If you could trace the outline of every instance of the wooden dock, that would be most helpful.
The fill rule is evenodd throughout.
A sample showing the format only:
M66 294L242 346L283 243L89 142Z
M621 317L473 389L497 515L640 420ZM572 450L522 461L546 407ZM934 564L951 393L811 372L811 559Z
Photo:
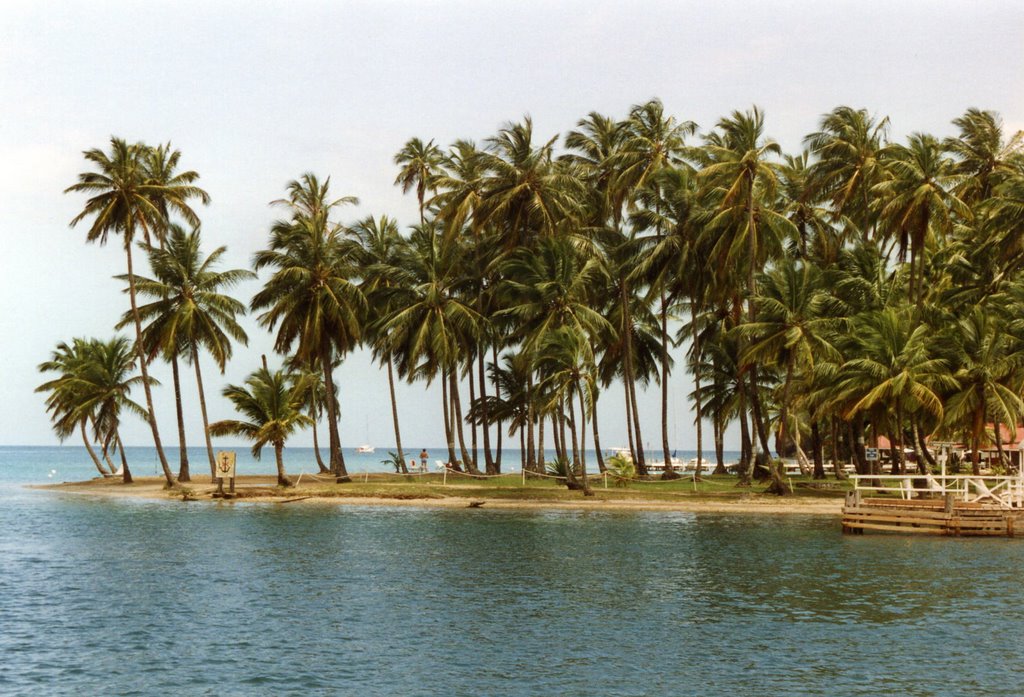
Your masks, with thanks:
M862 534L867 531L955 536L1024 536L1024 504L1019 477L991 478L986 482L977 477L938 477L924 483L919 475L894 476L856 476L856 489L848 493L842 514L842 531L848 534ZM869 498L863 495L869 492L901 496Z

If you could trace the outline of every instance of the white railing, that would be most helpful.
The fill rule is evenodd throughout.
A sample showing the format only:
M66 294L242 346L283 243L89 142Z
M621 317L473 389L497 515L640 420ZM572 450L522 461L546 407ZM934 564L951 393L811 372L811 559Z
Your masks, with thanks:
M1004 509L1024 508L1024 479L1021 475L997 476L910 474L901 475L883 474L868 475L849 475L855 486L855 492L885 492L898 493L903 499L922 498L943 498L950 493L956 501L987 504Z

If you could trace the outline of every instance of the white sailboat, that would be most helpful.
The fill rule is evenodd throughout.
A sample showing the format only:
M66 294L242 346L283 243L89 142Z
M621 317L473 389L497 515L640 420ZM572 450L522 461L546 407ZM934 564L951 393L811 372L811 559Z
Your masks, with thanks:
M366 443L356 448L356 453L361 454L371 454L375 452L375 447ZM366 422L366 440L369 441L368 420L368 416Z

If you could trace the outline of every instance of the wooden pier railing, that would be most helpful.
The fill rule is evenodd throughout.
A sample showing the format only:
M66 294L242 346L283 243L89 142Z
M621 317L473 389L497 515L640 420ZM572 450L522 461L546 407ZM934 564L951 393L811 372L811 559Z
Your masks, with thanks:
M866 530L963 536L1014 536L1016 531L1024 531L1024 478L1018 476L930 475L851 475L855 485L854 491L848 492L842 520L843 531L847 533L862 533Z

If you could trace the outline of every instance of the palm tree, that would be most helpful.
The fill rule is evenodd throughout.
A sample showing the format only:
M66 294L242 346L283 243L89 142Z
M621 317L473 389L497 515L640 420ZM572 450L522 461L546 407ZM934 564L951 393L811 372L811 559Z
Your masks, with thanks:
M1005 141L1003 137L1003 123L995 112L971 108L952 122L961 130L958 137L945 139L942 146L957 160L952 172L963 177L956 186L955 192L960 200L969 205L974 205L991 197L996 186L1007 177L1019 172L1024 154L1024 132L1019 131Z
M590 305L594 286L603 282L599 261L593 257L585 259L567 238L540 239L533 251L522 249L510 257L501 267L501 276L505 278L500 291L505 298L506 308L496 314L497 319L511 321L522 341L522 350L529 356L533 357L542 341L549 333L562 327L568 327L574 332L588 340L611 330L611 326L605 318Z
M839 354L827 340L834 321L824 309L827 299L819 269L809 264L796 262L787 258L764 276L756 297L757 320L743 324L736 331L747 339L743 360L767 367L777 366L786 371L781 392L778 442L783 450L791 439L789 432L791 407L793 399L792 386L802 372L813 370L816 358L821 357L836 360ZM773 465L771 469L773 481L769 491L780 495L786 493L780 468Z
M538 147L533 144L533 121L527 115L521 123L509 123L497 135L487 140L487 150L480 155L482 165L487 171L482 180L483 192L477 208L477 224L493 224L501 229L503 245L506 250L532 245L538 237L553 236L564 224L567 218L578 214L582 197L582 187L575 169L567 165L561 167L554 161L553 148L558 135Z
M936 353L934 332L926 325L913 322L909 308L886 308L864 314L854 322L850 334L846 360L840 370L834 391L836 401L850 404L843 417L848 419L861 413L871 414L876 418L889 418L888 429L893 447L893 468L897 473L901 468L900 459L903 447L903 433L908 415L924 414L941 423L944 413L942 393L956 386L947 360Z
M1000 266L1008 270L1018 270L1024 263L1024 163L1019 171L1009 176L996 187L992 197L988 199L980 206L982 223L987 237L998 250Z
M957 179L953 161L944 155L940 143L931 135L916 133L910 136L907 146L897 144L889 146L883 154L890 178L875 185L872 190L878 197L876 204L883 233L898 243L900 259L904 260L908 248L910 253L909 296L919 304L923 301L924 289L920 284L925 268L924 250L930 242L943 242L952 231L955 216L969 221L973 216L968 206L951 191Z
M548 395L550 409L556 414L559 421L564 425L566 411L568 411L572 444L572 467L566 467L567 481L571 489L576 487L575 472L581 472L582 488L585 496L593 495L589 485L585 459L587 414L592 411L594 393L597 386L596 368L590 340L575 327L565 325L546 333L535 355L535 362L542 379L539 392ZM577 422L575 398L578 398L580 423Z
M465 257L458 239L439 233L430 220L427 226L415 229L402 265L407 275L403 282L389 291L391 312L380 322L379 336L386 338L383 348L396 358L399 375L410 381L423 377L429 385L440 374L442 388L442 400L449 461L455 464L455 437L461 426L458 403L458 364L478 332L480 317L469 298L463 295ZM463 462L472 468L473 464L460 437Z
M588 116L577 123L577 128L566 135L565 144L572 152L561 157L576 166L586 186L587 207L588 213L584 216L591 226L600 227L611 221L616 226L621 219L626 196L629 190L616 174L616 166L620 160L620 152L626 139L628 123L592 111Z
M686 150L684 139L697 131L697 124L691 121L678 122L673 116L665 114L663 104L656 98L645 103L633 106L625 123L626 136L620 148L613 157L612 163L616 185L633 194L652 184L659 172L667 167L678 166Z
M432 200L440 219L444 222L445 230L450 234L459 234L467 223L478 237L481 233L482 226L477 215L477 210L483 197L484 189L483 177L486 172L483 155L474 142L467 140L458 140L451 147L448 154L443 157L441 170L436 176L433 182L437 194Z
M180 210L188 198L197 198L204 204L209 204L210 198L206 192L194 184L200 178L197 172L190 170L182 172L178 171L181 153L168 142L154 147L146 147L144 155L145 177L148 185L153 188L150 197L160 214L152 230L143 228L145 245L151 245L150 232L157 238L158 246L162 246L170 224L170 213L172 209ZM198 223L188 220L193 227Z
M882 151L885 146L889 122L888 117L877 119L869 114L866 109L856 109L846 106L840 106L821 118L820 130L806 137L805 142L817 160L810 170L809 187L815 196L827 199L831 205L834 223L844 219L849 223L843 226L848 238L851 232L859 231L862 241L869 241L873 236L875 215L872 188L886 177L882 159Z
M445 160L442 173L436 180L438 193L432 201L437 219L447 236L463 236L468 259L473 260L464 267L466 278L464 293L476 298L475 309L482 320L465 361L471 399L483 413L472 424L473 456L476 460L476 428L483 425L483 446L487 474L499 474L501 459L501 425L497 423L497 457L492 453L490 428L491 420L486 413L489 403L485 363L488 349L496 362L500 341L494 332L493 317L497 302L494 290L498 281L496 276L497 258L501 255L500 224L497 220L485 221L479 211L485 192L486 158L471 141L456 141ZM479 383L480 400L475 402L474 383ZM472 370L474 358L476 362L476 382Z
M607 281L595 290L595 297L603 301L599 308L614 329L604 340L599 365L602 385L606 387L617 377L622 378L626 394L626 411L627 433L631 455L640 475L647 475L646 461L636 395L638 383L645 385L656 371L661 342L656 319L649 306L639 295L633 279L637 256L633 251L636 244L635 235L609 228L597 232L600 253L596 258L601 265L601 276Z
M396 276L400 276L404 253L404 241L399 232L397 222L386 216L376 218L370 216L353 225L349 232L358 240L360 248L359 262L363 268L363 277L361 289L369 304L371 315L377 319L366 324L365 337L372 349L375 358L386 365L398 459L402 472L408 472L402 443L394 381L393 358L386 333L381 331L383 319L389 315L395 295L389 291L394 287Z
M743 113L736 111L728 118L721 119L717 125L718 130L707 136L703 152L706 163L698 175L712 190L717 202L715 214L706 229L715 237L711 255L718 263L742 268L747 272L747 292L753 292L755 270L764 268L767 261L779 252L781 239L796 232L792 223L773 207L779 187L781 164L769 158L782 155L780 147L775 141L763 138L764 114L755 106L751 111Z
M661 372L661 425L663 460L666 464L665 475L672 478L671 456L668 440L668 383L671 361L669 353L668 317L670 308L684 293L690 295L692 311L696 308L695 298L704 295L704 260L699 257L699 239L704 215L699 205L696 175L688 166L664 168L650 179L650 185L639 191L636 196L641 208L630 217L635 228L654 232L637 238L635 278L646 280L652 294L660 296ZM698 419L698 450L700 450L700 424Z
M212 444L208 431L208 416L199 357L201 349L207 349L222 374L232 354L232 340L247 346L248 337L235 318L246 310L241 302L221 292L244 280L255 278L256 273L242 269L218 271L216 267L227 250L223 245L203 259L199 228L188 233L179 225L171 224L160 248L145 247L155 279L136 276L135 281L137 292L156 300L138 308L139 316L147 323L143 335L149 361L159 353L171 362L174 379L182 456L179 481L190 481L188 463L185 453L184 426L181 411L181 394L178 378L178 356L183 355L194 365L211 477L216 476ZM123 327L132 320L126 316L118 326Z
M205 202L207 194L191 183L196 177L189 177L187 181L160 182L151 178L147 165L149 149L142 143L130 144L114 136L111 140L110 155L96 148L84 152L85 159L99 170L80 173L78 183L67 188L64 193L81 192L90 196L84 208L70 223L72 228L91 215L94 220L86 236L87 241L105 244L109 233L121 234L126 256L131 310L136 332L136 346L147 408L147 420L150 425L156 451L168 485L173 485L174 480L162 446L153 403L142 335L141 318L138 312L131 251L137 230L148 238L149 231L166 220L162 209L175 212L191 225L198 225L198 218L188 203L189 199L198 198Z
M210 424L209 431L214 435L237 435L253 442L251 453L259 461L262 449L267 444L273 445L275 453L278 486L289 486L293 483L286 477L283 460L283 450L286 439L297 430L311 424L312 420L303 410L309 385L308 379L297 377L282 370L272 371L264 367L252 372L243 386L229 385L223 390L223 394L247 420L222 420Z
M318 432L318 423L324 411L324 404L327 397L327 391L323 382L323 372L316 363L304 363L293 356L284 359L284 369L301 379L308 380L309 386L306 395L306 401L305 406L312 422L311 426L314 456L320 474L327 474L331 472L330 468L324 463L321 453ZM337 403L334 409L338 409ZM336 366L340 364L340 360Z
M91 456L99 469L103 472L85 434L85 423L92 424L94 436L101 444L105 455L112 446L121 452L124 483L132 483L132 478L119 435L121 413L124 409L146 419L146 411L129 397L131 389L145 380L142 376L134 374L136 357L130 342L125 337L116 337L106 342L96 339L75 339L70 346L62 343L52 355L51 360L40 365L39 370L46 372L61 372L59 377L40 386L36 391L50 391L47 406L54 421L54 430L62 440L78 425Z
M764 114L755 106L750 112L736 112L718 122L716 131L709 134L701 154L705 164L699 174L710 190L707 194L717 201L714 217L705 226L710 259L723 270L716 282L723 288L739 280L745 270L746 286L731 288L731 304L738 309L741 296L745 295L747 300L747 321L756 322L755 289L755 271L762 268L780 252L782 239L795 236L795 226L782 214L775 209L782 165L769 158L782 154L776 141L764 138ZM762 452L767 456L769 448L758 388L758 365L744 366L749 376L749 405Z
M821 265L834 264L843 245L842 235L829 221L830 216L828 210L822 206L823 200L812 184L813 170L809 152L805 151L798 156L785 155L781 176L780 192L784 205L784 213L794 225L797 235L793 243L793 253L802 258L811 258ZM844 226L852 225L848 220L840 218Z
M90 343L83 339L76 339L69 344L62 341L51 354L51 358L38 366L38 371L58 373L57 377L42 384L34 391L49 393L46 399L47 412L51 414L52 428L62 443L78 428L87 451L96 468L102 476L114 473L105 468L93 449L85 427L92 422L92 415L82 409L85 402L85 375L89 357Z
M528 387L532 371L527 354L521 352L512 354L506 353L502 358L502 365L491 363L489 367L489 373L492 383L496 386L495 395L482 396L472 406L468 414L470 421L486 427L494 423L507 423L509 437L519 434L521 468L528 469L528 454L532 465L534 452L526 446L525 436L531 412Z
M268 249L257 252L253 261L256 269L271 268L274 273L249 304L252 310L265 310L258 318L260 324L276 331L275 350L286 354L294 345L296 359L306 362L315 361L322 367L327 395L325 403L329 428L331 469L339 481L349 481L341 451L333 369L335 354L343 355L355 348L361 339L366 300L353 279L358 275L355 244L346 244L341 226L330 220L331 213L337 206L357 202L352 196L331 200L329 196L329 178L321 183L314 174L306 173L299 179L288 184L288 199L276 202L291 213L290 219L277 221L272 227Z
M956 371L953 375L957 385L945 399L945 423L953 430L960 424L970 424L967 428L971 442L973 474L979 474L979 451L986 423L992 420L997 430L1001 424L1016 425L1024 415L1024 402L1021 398L1019 388L1024 367L1024 349L1019 338L1004 329L1005 321L982 308L978 306L956 324L952 336Z
M402 149L394 158L394 163L401 168L394 185L401 186L403 194L415 187L419 207L420 225L425 223L424 211L426 190L435 188L435 181L443 160L443 154L438 146L431 140L425 144L418 138L412 138L404 145Z

